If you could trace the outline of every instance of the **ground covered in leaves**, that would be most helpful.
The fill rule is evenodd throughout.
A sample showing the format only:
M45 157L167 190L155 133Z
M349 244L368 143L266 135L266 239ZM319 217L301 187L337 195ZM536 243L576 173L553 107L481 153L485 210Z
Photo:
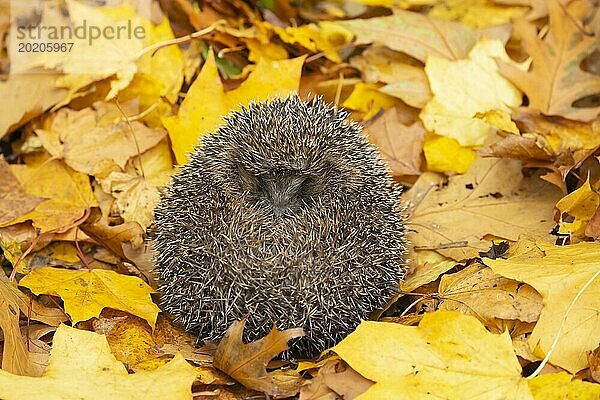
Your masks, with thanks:
M307 399L599 399L600 393L600 16L597 2L585 0L334 0L321 2L212 0L110 1L101 6L77 0L34 2L0 0L0 151L0 361L0 397L4 399L242 399L253 395ZM274 359L302 329L276 330L255 343L242 343L243 321L233 325L223 341L198 347L194 338L160 313L148 236L161 189L201 137L213 131L226 113L252 101L297 92L306 97L319 94L334 105L346 107L387 162L395 179L406 188L403 196L409 213L410 273L377 321L367 321L323 357L291 364ZM129 23L144 30L143 37L62 38L54 50L15 52L21 26L79 26L85 23L103 29Z

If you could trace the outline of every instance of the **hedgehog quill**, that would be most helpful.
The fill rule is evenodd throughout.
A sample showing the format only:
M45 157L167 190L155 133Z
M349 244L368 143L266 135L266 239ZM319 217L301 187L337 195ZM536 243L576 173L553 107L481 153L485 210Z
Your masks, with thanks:
M306 102L294 95L287 98L255 103L230 114L216 132L205 137L172 180L155 211L155 236L156 262L161 281L162 307L203 340L219 340L232 323L248 315L244 340L253 340L267 334L275 322L279 329L303 327L307 335L291 345L290 354L297 357L311 357L340 341L374 310L384 305L405 273L404 218L399 189L393 181L375 149L360 134L360 126L347 120L347 112L333 108L318 98Z

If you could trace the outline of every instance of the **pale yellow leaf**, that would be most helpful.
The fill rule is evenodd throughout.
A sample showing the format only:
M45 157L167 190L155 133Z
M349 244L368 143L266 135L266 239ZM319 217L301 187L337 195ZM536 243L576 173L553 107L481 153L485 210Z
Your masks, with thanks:
M477 113L484 113L490 110L497 110L510 112L510 108L520 105L522 100L522 94L513 84L499 74L495 59L509 60L501 40L480 39L470 52L468 59L452 61L436 56L432 56L427 59L425 70L434 96L423 109L420 116L427 130L440 135L456 139L462 146L471 146L482 145L490 132L495 128L479 118L474 118Z
M520 365L513 351L511 339L507 332L500 335L492 334L475 318L448 311L438 311L425 314L418 327L378 322L363 322L359 327L332 350L364 377L376 383L365 392L356 398L361 400L370 399L399 399L430 400L439 399L532 400L526 380L522 377Z
M120 274L113 271L97 269L76 271L59 268L46 267L34 270L20 280L19 285L29 288L34 294L47 294L59 296L63 299L66 313L70 316L73 322L85 321L93 317L98 317L103 308L107 307L128 312L145 319L154 328L159 309L152 301L150 294L155 291L139 278Z
M555 246L539 241L538 246L543 253L539 256L529 251L524 254L516 254L506 260L500 259L484 259L485 264L490 266L495 272L506 277L527 283L534 287L544 298L544 307L540 317L529 339L530 346L535 354L542 357L546 355L558 334L558 341L549 359L551 363L574 373L587 367L586 351L596 349L600 340L600 278L596 275L600 270L600 243L582 243L566 246ZM585 284L589 282L595 275L596 277L575 301L576 297Z
M57 400L71 399L88 400L104 400L108 399L137 400L142 396L146 400L192 400L191 386L196 374L193 368L179 355L167 364L153 371L128 374L126 368L112 355L105 336L61 325L55 333L48 367L42 377L36 378L16 375L0 370L0 397L4 400L29 400L34 399Z

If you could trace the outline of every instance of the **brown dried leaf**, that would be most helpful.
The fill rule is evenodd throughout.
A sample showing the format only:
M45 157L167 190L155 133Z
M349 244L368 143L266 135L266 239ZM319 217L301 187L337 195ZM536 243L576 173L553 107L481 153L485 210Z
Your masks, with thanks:
M516 124L521 132L532 132L544 137L550 145L556 151L564 151L568 149L572 151L587 149L592 149L600 145L600 122L585 123L555 116L545 116L530 108L520 108L512 113L511 118Z
M149 128L140 122L134 121L127 123L121 113L112 106L102 103L96 103L95 109L87 108L79 111L63 108L46 120L44 124L44 129L36 129L36 133L49 153L56 158L64 158L64 162L74 170L91 175L105 176L111 171L124 169L128 160L132 157L139 155L158 144L166 135L165 130Z
M127 259L124 253L123 246L130 245L135 248L142 246L144 231L138 223L134 222L128 222L115 226L110 226L108 222L103 217L102 219L100 213L97 209L92 211L91 215L80 227L85 233L102 245L123 259Z
M600 383L600 346L594 350L588 353L587 356L591 375L594 380L598 383Z
M418 121L409 126L403 124L400 120L398 109L393 108L385 111L383 115L365 129L365 131L368 135L368 140L373 144L378 147L385 160L389 163L392 174L396 176L407 175L420 175L421 156L425 135L425 130L422 124Z
M555 158L554 152L544 138L536 135L530 134L516 135L518 134L507 134L496 142L489 144L478 150L478 154L484 157L510 158L524 160L551 160Z
M586 35L581 26L583 20L590 11L590 4L584 1L572 2L568 8L561 6L557 0L550 0L548 4L550 18L549 31L544 39L539 39L536 27L522 18L514 22L515 31L522 37L522 46L533 59L531 69L528 73L502 61L498 61L500 72L528 95L531 107L549 115L559 115L582 121L590 121L597 117L600 110L600 106L585 108L574 107L573 103L577 100L600 92L600 77L582 70L579 64L598 47L598 37Z
M267 364L277 355L288 348L287 342L291 339L305 335L302 328L296 328L280 331L274 326L270 333L261 339L248 344L243 344L242 337L246 319L233 323L219 344L214 357L214 366L226 373L240 383L249 388L277 397L286 397L295 395L300 389L302 379L298 373L292 370L284 371L278 370L268 373L266 369Z
M1 369L14 374L19 375L35 376L39 374L29 358L29 353L26 348L20 332L19 323L20 313L19 304L21 300L17 293L20 293L15 284L8 282L4 273L0 272L0 328L2 331L4 339L1 363Z
M365 378L354 370L342 360L331 360L320 368L317 377L312 380L301 388L300 396L300 400L333 400L341 398L345 400L350 400L355 398L366 391L374 382Z
M35 196L28 195L22 187L12 172L8 164L3 157L0 157L0 186L2 190L0 193L0 224L7 223L27 213L35 208L39 204L45 200L44 198Z
M594 239L595 240L600 240L600 207L598 207L586 226L585 233L586 236Z

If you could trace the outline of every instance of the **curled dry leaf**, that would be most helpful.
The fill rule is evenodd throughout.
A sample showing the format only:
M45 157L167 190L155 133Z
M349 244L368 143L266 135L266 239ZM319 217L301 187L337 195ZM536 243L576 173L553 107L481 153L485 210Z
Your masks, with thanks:
M374 382L367 379L355 371L343 361L338 359L329 361L319 369L317 377L302 386L300 394L300 400L335 400L341 398L345 400L350 400L354 399L367 390Z
M296 328L280 331L274 326L270 333L261 339L248 344L243 344L242 337L246 319L233 323L218 346L214 358L214 365L219 369L247 387L276 397L287 397L297 394L302 383L302 379L296 371L292 370L267 372L266 367L270 360L280 353L288 349L287 342L291 339L303 336L304 332L302 328Z

